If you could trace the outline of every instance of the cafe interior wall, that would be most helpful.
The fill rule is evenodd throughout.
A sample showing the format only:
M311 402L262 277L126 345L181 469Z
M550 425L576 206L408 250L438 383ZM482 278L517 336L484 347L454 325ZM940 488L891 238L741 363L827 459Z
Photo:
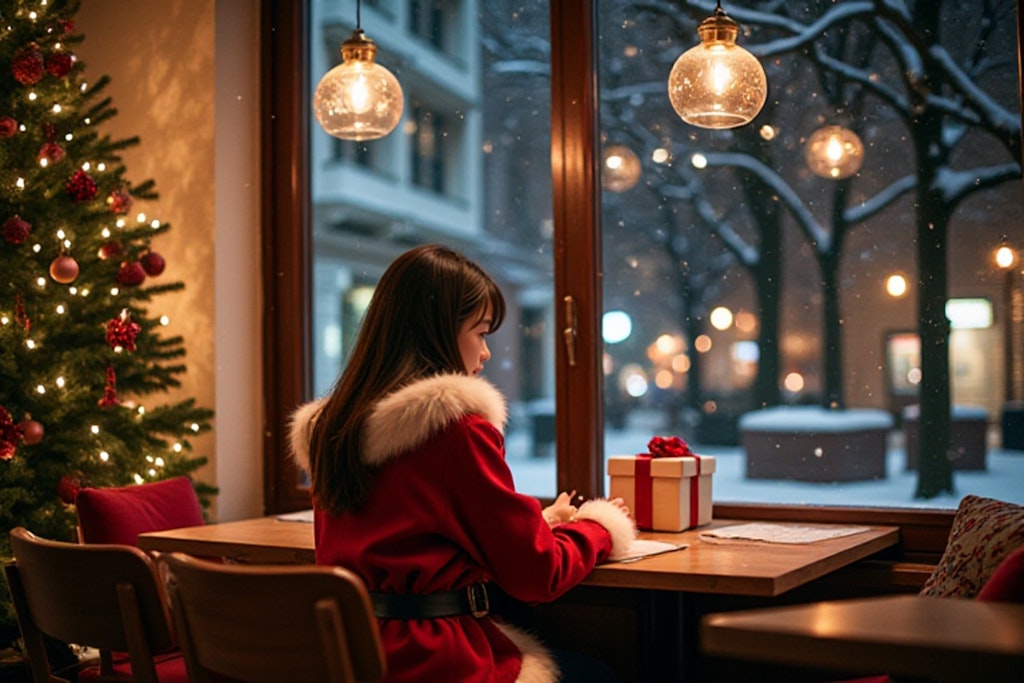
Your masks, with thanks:
M210 519L224 521L262 514L262 382L259 161L259 4L246 0L162 0L158 2L124 2L120 0L85 0L74 20L85 39L76 49L92 81L106 74L112 79L107 91L119 113L102 126L115 139L139 135L140 144L122 153L128 178L136 183L152 177L160 196L153 202L136 202L133 209L171 224L171 230L153 243L168 262L165 278L183 281L185 289L156 299L156 303L170 318L169 334L181 334L185 341L187 370L180 388L171 390L168 399L196 398L198 404L215 409L212 431L193 440L194 453L210 459L197 477L220 488L210 511Z

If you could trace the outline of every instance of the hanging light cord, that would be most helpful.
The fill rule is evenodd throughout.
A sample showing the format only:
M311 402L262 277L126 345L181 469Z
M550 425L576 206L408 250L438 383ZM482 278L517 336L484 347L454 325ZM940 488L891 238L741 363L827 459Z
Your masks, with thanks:
M361 29L361 0L356 0L356 28L357 30Z

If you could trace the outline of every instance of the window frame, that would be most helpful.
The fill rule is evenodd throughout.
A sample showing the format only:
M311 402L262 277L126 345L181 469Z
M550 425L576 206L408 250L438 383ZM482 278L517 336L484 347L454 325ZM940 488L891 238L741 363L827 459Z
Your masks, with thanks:
M311 253L308 152L310 110L308 61L309 8L306 2L261 0L262 151L262 236L264 303L264 505L267 515L310 507L309 491L288 458L287 427L291 410L308 399L312 384L310 325ZM590 497L603 491L603 379L601 371L599 323L602 311L600 265L600 189L597 174L598 125L595 23L596 0L567 0L551 3L552 79L552 150L556 324L559 348L556 354L557 489L575 489ZM919 560L936 559L944 544L954 511L736 503L715 505L715 517L896 524L902 526L905 556ZM1024 35L1023 0L1018 0L1018 75L1022 73L1021 39ZM575 335L575 365L569 362L565 331Z

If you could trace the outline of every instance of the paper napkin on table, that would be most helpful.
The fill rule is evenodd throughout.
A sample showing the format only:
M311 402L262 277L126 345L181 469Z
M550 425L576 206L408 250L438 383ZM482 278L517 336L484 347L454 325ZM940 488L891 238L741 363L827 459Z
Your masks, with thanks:
M862 533L868 531L869 527L859 526L827 527L766 523L749 523L729 526L701 532L698 537L705 542L752 541L787 544L804 544Z
M673 551L680 550L687 548L689 544L679 544L649 540L636 539L624 554L609 559L609 562L616 562L623 563L634 562L647 557Z
M277 515L277 521L312 523L314 520L314 514L312 509L306 510L284 514Z

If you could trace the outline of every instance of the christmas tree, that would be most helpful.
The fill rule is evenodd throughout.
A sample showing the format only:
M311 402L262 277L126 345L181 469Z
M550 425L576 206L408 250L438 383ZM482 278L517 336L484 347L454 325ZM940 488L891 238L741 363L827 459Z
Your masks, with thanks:
M154 302L159 295L183 289L182 282L163 282L164 260L151 246L170 226L132 209L157 197L153 180L132 184L118 154L140 142L137 138L111 139L100 127L118 112L103 94L109 78L88 79L73 50L82 40L72 22L79 3L59 0L0 0L0 523L0 560L10 559L8 530L20 525L47 539L73 539L75 493L83 486L117 486L192 474L206 459L193 455L190 438L209 429L212 412L189 399L174 402L158 395L180 385L180 377L186 370L183 338L169 335ZM18 637L6 586L0 586L0 649ZM215 489L196 484L204 504Z

